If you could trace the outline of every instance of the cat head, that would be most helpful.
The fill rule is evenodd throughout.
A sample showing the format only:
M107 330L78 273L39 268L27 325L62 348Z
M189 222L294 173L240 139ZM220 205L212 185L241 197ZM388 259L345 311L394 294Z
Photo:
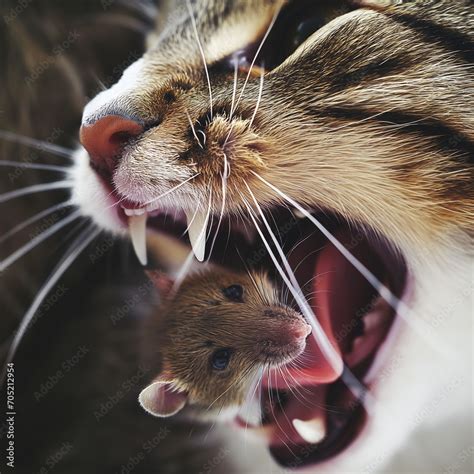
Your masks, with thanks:
M452 377L469 372L469 344L466 340L470 294L468 256L472 249L473 200L472 171L473 115L467 104L473 102L472 73L472 8L468 2L302 1L180 1L170 18L151 37L146 54L125 72L120 82L98 96L85 108L81 136L86 150L79 151L73 173L75 202L101 226L123 234L129 228L143 262L145 229L160 229L179 237L187 230L197 258L211 257L227 264L241 254L248 265L274 269L283 254L302 288L313 309L339 328L334 334L346 362L357 360L351 369L374 396L372 406L362 390L354 402L351 383L327 382L326 404L338 407L339 418L330 411L316 416L293 392L263 423L272 455L283 465L302 468L324 462L326 470L370 469L374 451L381 453L380 465L388 461L409 433L427 421L421 410L447 388ZM465 407L467 391L461 383L437 404L436 420ZM312 370L289 386L304 385L312 394L321 383ZM385 331L378 331L374 343L365 324L361 335L358 320L384 321ZM323 416L327 434L316 443L310 427ZM382 311L373 303L373 285L386 296ZM363 357L349 357L358 337L363 338ZM357 259L349 265L338 242ZM295 217L285 210L298 208ZM292 423L291 416L308 424ZM279 241L282 252L272 251Z

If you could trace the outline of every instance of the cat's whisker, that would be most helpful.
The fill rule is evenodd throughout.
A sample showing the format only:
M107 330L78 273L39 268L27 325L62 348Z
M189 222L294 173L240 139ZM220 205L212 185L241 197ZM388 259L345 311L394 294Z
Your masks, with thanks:
M151 200L144 203L143 206L146 206L151 204L167 196L183 186L190 181L200 175L200 173L196 173L196 174L188 178L172 188L168 190L162 194L156 197ZM127 199L126 197L122 197L120 200L111 205L106 208L107 210L116 207L122 203L123 201ZM112 191L109 195L109 196L113 194L113 192Z
M55 268L36 295L31 305L22 320L18 328L7 355L1 380L5 380L6 369L8 364L13 360L17 349L22 339L34 317L36 312L50 291L56 283L82 252L99 234L100 230L94 229L95 225L92 225L83 231L70 247L67 253Z
M340 372L342 361L339 355L334 349L330 343L319 322L316 318L312 310L306 301L287 259L266 218L253 193L247 183L245 183L263 222L275 246L286 271L286 274L278 263L270 247L258 225L253 215L253 213L250 215L259 234L270 255L281 275L287 285L301 310L313 328L313 334L326 359L335 371ZM248 211L251 212L250 206ZM247 202L244 203L248 206Z
M239 66L237 57L234 57L234 71L233 88L231 105L229 117L229 120L231 123L234 112L235 102L237 90L238 80L238 66Z
M194 260L194 252L190 251L184 262L178 271L175 279L169 294L171 298L178 292L181 285L189 273L189 272Z
M266 227L269 232L286 269L289 273L290 279L279 263L257 222L252 209L244 196L241 195L242 200L248 211L248 213L272 261L283 280L288 287L298 306L308 322L313 328L313 336L327 361L336 373L342 372L341 378L356 397L363 391L364 395L367 391L365 387L358 381L344 364L340 356L330 343L319 322L316 318L311 308L305 299L293 273L280 246L270 227ZM364 397L364 403L367 411L371 411L373 404L372 397ZM262 215L265 225L269 226L257 201L256 202L257 207ZM297 285L293 285L291 280L295 281ZM256 201L252 192L252 197Z
M68 158L73 158L74 150L70 149L44 141L21 135L10 131L0 130L0 139L28 146L41 151L49 152L55 155Z
M430 336L431 332L420 317L415 319L413 313L407 305L401 300L387 287L330 232L326 228L325 226L303 207L293 199L263 178L258 173L251 171L257 178L290 204L297 209L317 227L321 232L334 246L359 272L380 295L395 312L410 326L437 352L456 363L455 351L451 347L446 347L443 341L438 338Z
M55 212L73 205L71 201L66 201L53 206L27 219L21 223L11 229L0 237L0 243L2 243L10 237L15 234L19 232L28 226L49 215Z
M44 164L28 163L18 162L6 160L0 160L0 166L13 167L27 169L45 170L61 172L66 172L70 169L68 167L51 165Z
M230 169L225 151L223 155L224 157L224 168L223 172L221 176L222 184L222 204L217 227L214 235L209 254L208 261L211 257L219 232L222 222L224 214L226 201L227 185L227 180L230 173Z
M265 77L264 73L264 69L262 68L261 72L260 79L259 91L255 109L252 116L251 120L250 120L248 128L251 129L252 126L258 112L258 111L261 101L263 93L264 77Z
M248 72L237 101L235 108L239 105L252 72L254 66L259 54L265 43L280 13L282 7L282 3L276 11L264 35L256 52L252 61Z
M67 225L81 216L81 211L77 210L53 225L32 239L9 256L0 262L0 272L4 271L20 258L40 244L49 237Z
M202 150L203 148L203 146L200 141L196 133L196 130L191 118L187 109L185 111L193 134L196 141L198 145Z
M204 51L199 35L197 27L196 21L190 0L186 0L186 4L191 18L194 34L197 42L202 59L209 90L210 108L210 114L211 120L213 117L213 97L211 83L205 55Z
M9 192L0 195L0 204L19 197L40 192L61 189L69 189L73 187L73 182L69 180L63 180L49 183L45 183L34 185L19 189Z

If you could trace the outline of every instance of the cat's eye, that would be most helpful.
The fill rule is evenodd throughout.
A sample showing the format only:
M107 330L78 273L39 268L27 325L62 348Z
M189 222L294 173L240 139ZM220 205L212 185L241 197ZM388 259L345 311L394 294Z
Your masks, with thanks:
M211 365L214 370L220 371L225 370L228 366L230 361L231 355L231 349L219 349L214 352L211 357Z
M351 1L347 0L320 0L316 2L313 0L289 0L282 9L268 37L263 46L257 59L256 64L264 63L267 70L272 70L283 62L302 44L312 35L337 17L349 12L355 8ZM253 58L252 49L256 45L251 45L250 51L247 52L247 56Z
M243 293L244 291L242 286L237 284L234 284L222 290L225 297L230 300L236 302L243 302Z

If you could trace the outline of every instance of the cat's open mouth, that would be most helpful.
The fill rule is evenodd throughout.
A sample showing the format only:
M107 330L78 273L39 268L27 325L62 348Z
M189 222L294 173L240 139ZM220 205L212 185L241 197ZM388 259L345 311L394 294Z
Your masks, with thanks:
M363 427L368 414L364 407L366 401L365 388L370 388L373 363L389 333L395 318L395 311L331 243L315 229L309 220L284 209L273 209L268 220L306 298L329 340L344 361L345 369L337 370L328 363L315 340L309 337L306 350L297 360L282 371L272 372L264 381L261 399L262 419L257 427L239 416L236 425L263 435L269 444L272 455L282 465L295 468L329 459L341 452L354 440ZM218 215L208 229L206 257L221 265L235 269L265 269L278 280L279 275L267 249L250 221L244 225L240 219L227 218L221 224L217 236ZM320 212L317 217L343 245L398 297L402 294L405 284L406 271L403 261L381 237L377 238L365 229L352 227L342 219ZM186 241L186 217L180 214L158 212L149 216L147 228L166 232ZM122 212L122 220L127 221L127 216Z

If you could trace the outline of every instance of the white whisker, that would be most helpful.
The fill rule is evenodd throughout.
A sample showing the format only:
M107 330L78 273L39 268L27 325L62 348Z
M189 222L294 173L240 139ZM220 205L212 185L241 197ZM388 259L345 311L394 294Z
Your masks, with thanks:
M227 180L230 174L230 169L227 158L226 154L224 152L224 170L221 178L222 180L222 204L218 223L213 239L210 249L208 260L211 258L212 254L218 235L222 222L224 214L226 201L227 189Z
M270 33L276 21L281 10L281 5L275 13L271 21L269 26L266 31L264 36L255 54L251 64L244 83L235 107L237 108L238 104L239 104L244 92L247 85L254 66L258 56Z
M250 216L269 254L298 305L313 329L313 336L324 355L327 360L336 373L341 373L343 362L338 352L334 349L308 303L305 299L302 291L278 241L275 236L253 194L247 184L246 184L264 223L280 256L282 262L286 271L286 275L278 262L274 254L264 236L247 202L245 202L250 214Z
M0 195L0 203L4 203L15 198L34 193L52 190L61 189L72 188L72 181L65 180L63 181L58 181L50 183L46 183L34 185L9 192Z
M303 295L302 292L278 242L271 229L267 228L287 270L289 273L290 279L286 274L276 258L260 228L246 199L242 195L242 199L247 209L250 217L267 251L280 275L289 289L302 313L313 328L313 336L326 359L336 373L341 373L342 379L354 395L360 399L362 393L364 396L363 402L367 411L371 413L374 402L373 397L368 393L366 388L357 380L345 365L339 354L330 343L324 331L320 325L313 312ZM268 222L264 218L264 222L268 225ZM261 213L262 212L259 206L258 207ZM296 283L294 286L292 280Z
M194 251L190 251L185 261L179 270L177 274L169 294L171 298L176 294L184 280L189 273L192 264L194 260Z
M249 124L248 128L251 129L252 126L258 112L259 107L261 102L263 92L264 78L264 71L262 68L260 80L259 92L255 109Z
M36 312L50 291L59 279L91 241L99 235L99 230L93 230L93 225L84 231L74 242L71 246L68 253L57 266L53 271L37 294L21 322L13 340L6 358L2 379L5 380L6 366L12 361L18 347Z
M53 206L35 215L14 227L7 232L2 236L0 238L0 244L6 240L11 236L21 231L21 230L46 216L64 208L66 208L72 205L72 201L67 201Z
M191 128L192 132L197 143L200 148L203 149L203 147L196 133L195 127L189 114L188 110L186 109L185 111Z
M430 332L421 318L415 319L409 315L411 310L407 305L396 296L359 260L310 213L290 197L260 176L257 172L251 171L257 178L277 193L281 197L297 209L317 227L321 232L336 248L361 274L373 287L380 295L405 322L418 332L419 335L438 352L442 352L445 357L455 360L455 352L452 348L446 347L443 341L429 336Z
M199 37L196 21L193 10L191 5L190 0L186 0L186 4L190 15L194 32L198 46L200 51L207 80L209 90L210 106L210 112L211 120L213 117L213 100L211 83L205 55L204 50Z
M65 172L69 169L68 167L51 165L43 164L37 164L18 162L6 160L0 160L0 166L4 166L20 168L28 169L47 170L52 171Z
M229 121L231 121L233 116L235 103L237 89L238 79L238 58L234 56L234 70L233 91L232 96L231 107L229 117Z
M71 158L74 152L74 150L47 142L17 134L16 133L3 130L0 130L0 139L32 147L41 151L46 151L56 155L68 158Z
M61 229L74 220L80 217L81 211L77 210L55 224L51 226L46 230L32 239L27 243L23 246L14 252L8 257L0 262L0 272L4 271L16 261L24 255L33 249L49 237Z

